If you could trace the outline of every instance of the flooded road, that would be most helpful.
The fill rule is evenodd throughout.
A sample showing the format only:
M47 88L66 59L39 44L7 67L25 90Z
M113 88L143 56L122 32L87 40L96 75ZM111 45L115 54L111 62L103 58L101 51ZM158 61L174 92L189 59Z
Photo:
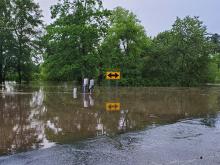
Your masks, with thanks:
M194 88L112 88L108 87L96 88L94 94L81 94L81 88L76 96L73 93L73 85L68 83L56 84L43 84L17 85L13 83L7 83L0 88L0 164L12 165L13 164L21 165L26 164L36 165L47 164L51 165L68 164L144 164L220 164L220 145L219 141L220 137L220 88L216 87Z

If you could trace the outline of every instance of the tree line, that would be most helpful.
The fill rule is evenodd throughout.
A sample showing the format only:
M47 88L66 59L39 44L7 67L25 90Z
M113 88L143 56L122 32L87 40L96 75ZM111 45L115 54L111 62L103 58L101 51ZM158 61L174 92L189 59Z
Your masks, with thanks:
M193 17L177 18L170 30L164 31L153 37L148 36L140 21L134 13L119 6L113 10L104 9L102 0L61 0L55 5L51 7L51 16L54 21L50 25L45 26L42 20L43 16L39 5L32 0L0 0L0 82L7 80L14 80L19 82L35 80L64 81L76 81L80 82L84 77L95 78L99 83L103 82L105 71L118 68L122 74L122 78L119 82L120 85L155 86L197 86L220 81L220 35L216 34L209 34L206 27L198 17Z

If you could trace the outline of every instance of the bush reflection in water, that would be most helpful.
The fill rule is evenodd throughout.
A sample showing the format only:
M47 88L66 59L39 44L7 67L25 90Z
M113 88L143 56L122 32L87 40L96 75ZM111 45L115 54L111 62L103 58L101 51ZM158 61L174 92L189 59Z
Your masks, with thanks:
M67 83L61 84L46 84L18 85L11 82L7 82L1 86L0 97L0 154L11 154L24 151L41 148L47 148L57 144L71 144L78 141L99 136L115 136L121 133L142 130L153 126L174 123L181 119L192 118L200 118L201 122L208 126L215 127L217 122L217 117L220 105L220 96L218 88L205 88L201 89L197 88L116 88L98 88L93 95L85 95L81 94L73 95L73 87ZM104 105L108 102L116 102L121 103L121 110L117 112L107 112Z

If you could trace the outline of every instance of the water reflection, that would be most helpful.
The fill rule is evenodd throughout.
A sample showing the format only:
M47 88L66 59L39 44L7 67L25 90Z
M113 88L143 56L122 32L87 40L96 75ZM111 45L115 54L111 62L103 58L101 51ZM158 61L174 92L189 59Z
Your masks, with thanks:
M212 127L219 127L220 119L218 115L220 95L217 88L202 89L146 88L119 88L116 92L114 88L104 88L96 89L95 95L83 94L74 94L71 86L66 83L63 85L39 85L19 86L14 83L7 83L1 88L0 95L0 154L7 154L34 149L51 147L57 143L62 144L69 144L81 140L98 136L113 136L120 133L144 129L148 126L174 123L181 119L190 118L200 118L202 124ZM120 112L110 112L106 111L105 103L110 101L121 102Z
M36 119L32 116L39 116L41 113L41 108L38 107L33 109L30 103L33 102L33 98L32 94L22 95L23 96L14 94L11 90L13 88L7 88L6 84L6 89L10 89L10 93L6 90L1 93L0 108L0 122L1 120L0 127L0 150L1 154L5 153L12 153L33 148L39 148L42 141L42 139L38 138L39 134L40 136L42 129L38 127L41 127L41 121L36 118Z

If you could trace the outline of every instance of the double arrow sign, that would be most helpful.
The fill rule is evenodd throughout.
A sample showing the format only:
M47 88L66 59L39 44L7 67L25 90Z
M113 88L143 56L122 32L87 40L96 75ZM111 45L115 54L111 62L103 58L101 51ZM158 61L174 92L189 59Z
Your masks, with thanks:
M121 75L120 72L107 72L106 75L106 79L109 80L120 80L121 79Z

